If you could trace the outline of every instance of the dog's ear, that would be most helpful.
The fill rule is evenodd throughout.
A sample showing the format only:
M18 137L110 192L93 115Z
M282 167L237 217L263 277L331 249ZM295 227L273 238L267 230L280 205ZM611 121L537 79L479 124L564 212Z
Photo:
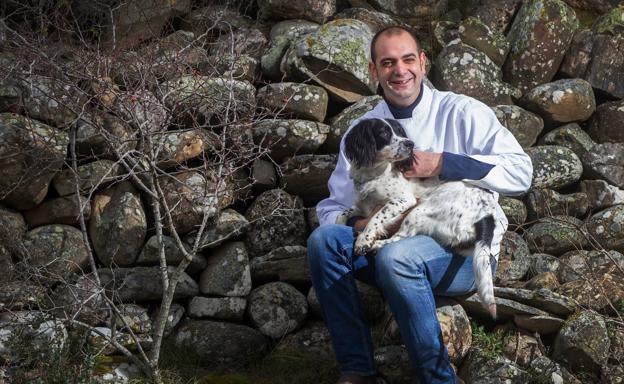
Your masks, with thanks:
M405 129L399 121L392 119L384 119L392 128L393 131L396 136L402 137L406 138L407 136Z
M352 165L358 168L371 166L373 164L376 157L376 143L374 135L375 130L374 128L376 123L380 123L379 119L366 119L357 123L349 132L345 138L345 155Z

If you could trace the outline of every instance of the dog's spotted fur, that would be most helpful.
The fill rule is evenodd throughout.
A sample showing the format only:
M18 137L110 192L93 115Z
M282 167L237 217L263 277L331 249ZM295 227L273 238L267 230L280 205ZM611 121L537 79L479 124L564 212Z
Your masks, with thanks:
M496 203L494 195L490 192L460 181L442 182L437 177L423 179L402 177L402 169L410 165L414 143L408 139L402 126L395 120L367 119L360 122L350 130L345 139L345 154L351 163L351 171L355 192L353 207L339 215L336 222L344 225L351 216L369 217L377 206L384 205L370 219L365 229L358 235L354 251L359 254L365 254L371 251L375 252L384 245L414 235L429 235L443 246L450 247L464 256L473 255L473 268L477 289L483 305L496 318L496 310L490 261ZM394 235L386 239L387 229L399 219L401 214L413 206Z

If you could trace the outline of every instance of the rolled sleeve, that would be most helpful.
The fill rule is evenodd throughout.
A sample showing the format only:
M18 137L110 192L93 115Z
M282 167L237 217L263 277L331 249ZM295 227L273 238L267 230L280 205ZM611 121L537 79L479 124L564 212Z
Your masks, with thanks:
M465 154L472 159L493 166L485 176L479 179L465 179L468 183L506 195L519 195L525 193L531 185L533 169L531 159L524 151L510 131L500 124L493 111L483 103L475 101L465 106L465 124L464 128L471 139L470 153Z

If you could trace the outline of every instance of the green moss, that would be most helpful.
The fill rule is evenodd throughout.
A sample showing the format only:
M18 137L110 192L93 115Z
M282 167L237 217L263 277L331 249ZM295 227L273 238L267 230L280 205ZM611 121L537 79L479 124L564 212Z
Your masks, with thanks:
M572 8L568 6L568 5L565 1L561 0L549 0L554 4L556 4L559 10L559 14L562 20L567 20L572 19L576 20L576 14Z
M508 36L509 36L509 40L513 42L512 49L512 54L520 54L527 50L533 38L533 27L541 18L541 13L544 7L538 7L541 5L541 1L533 1L532 3L528 3L523 5L518 12L515 18Z
M298 46L305 49L304 55L327 61L343 70L351 72L361 81L365 82L369 81L369 76L367 70L367 57L366 55L369 43L367 36L370 38L370 34L365 30L364 24L355 20L347 20L339 19L323 26L314 34L307 36Z
M561 0L535 0L522 6L517 15L508 36L510 41L514 42L511 53L520 55L529 48L534 39L534 26L539 23L544 24L547 29L554 34L560 35L562 26L566 31L569 27L572 32L578 28L578 22L576 19L574 11ZM560 23L551 22L558 19L553 14L553 10L559 13Z
M337 33L336 29L332 28L321 29L320 39L327 43L335 41L336 43L340 42L340 52L336 53L331 51L327 52L325 48L335 48L336 46L314 44L316 43L313 38L307 38L308 46L310 53L319 55L328 54L334 63L347 63L360 56L365 52L361 49L366 46L366 42L360 37L349 40L345 39Z
M507 45L508 43L506 36L500 33L496 32L492 32L490 36L490 38L492 42L495 47L503 47Z
M561 328L562 330L569 327L578 319L582 316L584 312L580 309L578 308L570 315L569 315L567 319L565 319Z
M478 29L480 34L487 37L488 42L495 47L500 47L505 46L508 42L504 34L494 31L490 30L490 28L479 19L474 17L470 17L464 20L463 25L467 26L471 26Z
M615 35L620 33L624 33L624 5L620 5L612 10L608 13L600 17L594 24L592 28L595 33L602 34L610 34Z
M580 27L585 28L590 28L596 21L600 15L594 11L582 9L574 9Z
M481 20L475 17L469 17L465 19L463 23L466 25L470 25L475 26L479 28L487 30L488 29L489 29Z
M352 27L354 23L353 20L354 19L337 19L331 22L333 26L342 27Z

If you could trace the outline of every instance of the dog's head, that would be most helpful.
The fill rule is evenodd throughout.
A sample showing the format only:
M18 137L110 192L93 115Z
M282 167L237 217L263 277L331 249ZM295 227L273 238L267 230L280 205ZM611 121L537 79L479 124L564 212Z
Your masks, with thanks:
M345 138L345 154L351 163L356 168L367 168L382 163L394 162L405 160L411 164L411 157L414 147L414 142L408 139L404 129L398 121L390 119L365 119L357 123L349 132Z

